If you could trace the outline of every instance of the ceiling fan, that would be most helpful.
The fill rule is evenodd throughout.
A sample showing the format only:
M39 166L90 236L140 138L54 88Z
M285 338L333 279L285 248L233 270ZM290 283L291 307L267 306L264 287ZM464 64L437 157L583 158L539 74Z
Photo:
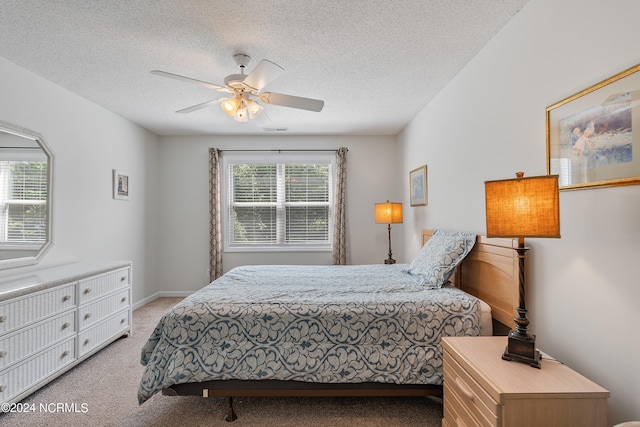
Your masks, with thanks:
M235 54L234 59L240 69L240 74L230 74L224 80L224 85L219 85L159 70L152 70L152 74L199 85L220 92L228 92L229 96L215 99L176 111L178 113L189 113L209 106L213 104L220 103L223 111L239 122L245 122L252 118L261 127L268 125L270 121L263 108L256 100L268 104L300 109L317 112L321 111L325 101L271 92L260 92L265 86L280 76L285 70L277 64L265 59L261 60L251 73L245 75L245 69L252 59L246 54Z

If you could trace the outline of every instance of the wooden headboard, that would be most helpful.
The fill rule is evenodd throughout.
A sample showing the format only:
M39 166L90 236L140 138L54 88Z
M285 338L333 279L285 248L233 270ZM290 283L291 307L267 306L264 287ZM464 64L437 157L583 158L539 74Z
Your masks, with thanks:
M492 318L511 329L515 327L513 319L516 315L515 309L519 306L519 281L518 256L515 249L518 244L517 239L491 238L484 236L478 235L473 249L456 269L454 276L450 279L453 284L466 292L479 298L492 307ZM435 231L431 229L423 229L422 234L422 246L426 243Z

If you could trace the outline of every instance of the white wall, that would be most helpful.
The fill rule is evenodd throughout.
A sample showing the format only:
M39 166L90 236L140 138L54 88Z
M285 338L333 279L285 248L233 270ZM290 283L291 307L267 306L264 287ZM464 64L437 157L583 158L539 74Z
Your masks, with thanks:
M415 253L419 244L419 230L424 227L460 229L485 234L484 180L515 177L514 172L522 170L529 176L546 174L545 107L640 62L636 45L640 37L640 2L633 0L602 1L590 0L531 0L516 16L409 125L399 137L402 176L423 163L429 165L429 207L411 209L405 217L405 253ZM540 348L611 391L609 406L609 424L640 418L640 338L637 327L640 323L640 289L636 264L640 258L640 185L564 192L560 194L562 239L528 239L528 246L532 247L528 259L529 287L528 298L532 331ZM408 202L408 193L405 189L403 201Z
M397 197L400 193L396 170L397 164L396 137L301 137L284 135L280 136L248 137L229 136L211 137L184 137L166 136L160 138L159 181L163 196L160 201L160 250L159 291L168 294L185 294L199 289L208 283L209 249L209 177L208 148L215 147L223 150L242 149L335 149L343 146L349 149L347 156L347 190L348 194L347 221L349 263L355 264L380 263L387 257L388 241L386 226L373 224L373 207L374 203ZM223 268L225 272L236 265L259 264L332 264L331 252L235 253L223 254ZM403 251L402 224L394 225L392 236L395 259L401 260Z
M0 57L0 120L40 133L54 155L53 199L53 245L38 265L0 271L0 277L85 259L133 260L134 268L133 297L136 301L155 293L157 270L157 221L154 207L156 200L155 176L157 169L157 136L86 100L27 71ZM131 175L130 201L112 200L112 169L122 169Z

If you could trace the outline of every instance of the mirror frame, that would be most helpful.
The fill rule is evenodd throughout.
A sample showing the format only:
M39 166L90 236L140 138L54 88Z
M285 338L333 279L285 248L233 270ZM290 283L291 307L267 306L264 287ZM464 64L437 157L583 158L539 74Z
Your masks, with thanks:
M38 263L53 244L52 222L53 188L53 161L54 157L52 152L45 142L41 134L6 122L0 121L0 132L4 132L35 141L41 147L47 158L47 193L46 220L47 226L45 243L40 248L35 255L12 259L0 260L0 270L32 265Z

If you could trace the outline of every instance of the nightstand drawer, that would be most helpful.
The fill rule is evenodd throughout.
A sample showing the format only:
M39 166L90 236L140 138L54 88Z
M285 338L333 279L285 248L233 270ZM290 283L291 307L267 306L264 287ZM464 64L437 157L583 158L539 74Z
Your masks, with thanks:
M461 397L445 383L444 386L444 421L446 421L446 425L453 427L482 427L486 425L492 425L487 423L483 424L479 423L462 401Z
M498 411L499 405L456 361L450 353L444 359L444 370L445 386L452 392L475 419L482 425L498 426Z

